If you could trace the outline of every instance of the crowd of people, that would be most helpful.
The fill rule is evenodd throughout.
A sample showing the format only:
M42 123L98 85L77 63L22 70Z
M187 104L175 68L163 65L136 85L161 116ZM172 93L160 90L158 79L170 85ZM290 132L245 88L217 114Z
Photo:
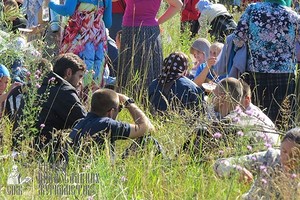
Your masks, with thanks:
M7 21L0 26L5 30L0 32L0 42L10 42L12 46L23 45L35 59L34 78L43 78L40 84L33 85L33 77L25 63L29 57L11 58L10 67L4 66L4 60L0 60L0 111L1 117L7 116L13 124L12 137L14 150L20 152L23 140L31 139L31 147L36 152L48 151L52 157L60 148L67 163L69 148L77 152L88 139L102 147L109 139L113 152L116 139L140 138L156 131L144 109L149 110L152 117L163 116L175 112L181 116L187 111L195 114L194 117L211 122L204 125L214 124L214 129L206 127L205 138L218 137L215 133L232 135L233 139L239 131L245 132L251 145L261 143L268 147L267 152L260 152L240 158L220 158L214 165L215 172L219 177L230 176L235 170L248 180L254 179L249 169L261 162L267 167L289 174L299 172L299 162L300 134L299 128L294 128L285 133L281 142L279 133L296 126L295 116L297 112L296 75L300 29L300 17L291 7L291 0L268 0L248 5L237 23L224 5L211 2L207 0L166 0L168 6L160 13L161 0L67 0L62 4L55 1L47 2L50 10L50 27L53 32L58 32L59 15L68 17L66 25L61 27L59 54L51 61L44 59L42 54L27 41L24 35L11 42L9 33L27 30L35 32L41 21L39 12L43 11L43 1L26 0L22 1L8 0L0 0L0 17L14 9L24 11L25 17L0 18ZM193 56L193 65L189 65L191 59L183 52L175 50L163 59L163 52L160 26L180 12L181 16L179 33L189 32L191 44L189 53ZM269 193L261 190L262 182L257 180L244 198L268 197ZM133 122L129 123L116 120L122 109L127 109ZM204 130L202 125L201 131L195 131L196 137L187 143L198 146ZM70 139L67 146L59 141L66 131ZM28 113L35 117L32 123L28 123ZM210 39L200 35L203 31L210 34ZM37 87L33 102L30 94ZM273 177L266 171L261 176ZM32 112L27 110L29 105L35 108ZM276 187L271 185L267 188L276 191ZM275 193L274 197L279 198L281 193ZM280 150L271 149L280 145ZM137 101L143 105L138 107ZM202 148L209 152L210 148ZM88 151L88 146L83 149Z

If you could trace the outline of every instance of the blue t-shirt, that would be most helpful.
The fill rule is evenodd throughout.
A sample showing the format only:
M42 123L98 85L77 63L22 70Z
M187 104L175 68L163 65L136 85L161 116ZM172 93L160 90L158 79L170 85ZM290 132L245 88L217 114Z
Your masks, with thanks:
M126 139L129 137L130 131L130 126L129 124L114 120L114 119L106 117L100 117L96 114L89 112L86 117L78 122L76 126L74 127L69 136L72 140L73 144L76 146L80 145L80 141L83 137L90 136L91 136L96 143L100 145L104 143L105 139L109 137L112 142L112 144L115 140L122 139Z
M149 87L148 93L150 101L155 110L163 111L167 110L168 105L170 105L174 108L182 106L188 108L195 108L203 98L202 95L203 91L192 81L186 77L182 77L178 79L177 79L173 85L168 93L169 94L163 94L163 89L161 83L160 85L157 79L153 80L150 86ZM163 96L168 95L165 97ZM165 101L167 100L168 102Z
M207 63L203 63L199 65L196 72L195 77L199 76L200 74L204 69L207 65L205 64ZM212 71L210 71L207 76L208 79L213 80L215 79L212 73L210 72Z

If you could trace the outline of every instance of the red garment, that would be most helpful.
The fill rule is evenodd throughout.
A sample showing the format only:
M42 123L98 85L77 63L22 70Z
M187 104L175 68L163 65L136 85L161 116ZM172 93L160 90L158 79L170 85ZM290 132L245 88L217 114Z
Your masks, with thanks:
M200 16L200 12L195 8L196 4L200 1L198 0L184 0L183 3L183 9L181 13L181 22L189 21L194 20L198 20L199 16Z
M124 13L125 11L126 4L124 0L119 0L115 2L112 2L112 12L113 14L118 13Z

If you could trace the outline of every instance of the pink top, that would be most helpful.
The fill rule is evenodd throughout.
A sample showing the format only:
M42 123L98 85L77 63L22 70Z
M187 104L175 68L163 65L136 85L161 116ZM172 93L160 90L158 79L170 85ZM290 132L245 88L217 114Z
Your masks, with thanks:
M158 24L156 17L157 13L158 13L161 2L161 0L125 0L126 2L126 6L125 13L123 17L123 21L122 25L125 26L157 26Z

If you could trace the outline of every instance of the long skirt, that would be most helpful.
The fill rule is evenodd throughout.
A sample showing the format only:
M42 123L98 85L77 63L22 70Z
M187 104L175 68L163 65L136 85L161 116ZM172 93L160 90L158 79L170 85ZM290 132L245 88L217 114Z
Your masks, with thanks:
M119 60L117 78L117 85L120 91L124 91L125 90L130 93L131 92L134 94L139 93L143 91L148 88L153 79L157 78L161 70L163 58L162 49L161 39L159 26L148 26L146 27L123 27L122 30L121 43L121 47L119 53Z
M80 56L85 62L87 66L87 72L84 78L84 85L88 85L94 81L99 86L104 86L103 76L105 61L105 55L107 51L107 37L106 33L105 26L103 19L104 8L102 7L94 9L90 11L79 11L77 6L74 14L70 18L67 25L64 30L61 43L60 53L65 53L70 52Z
M292 122L295 115L295 75L291 73L260 73L248 72L249 74L245 80L250 86L252 90L252 99L256 105L260 106L265 112L272 121L279 125L283 123L284 118L288 118L289 123Z

